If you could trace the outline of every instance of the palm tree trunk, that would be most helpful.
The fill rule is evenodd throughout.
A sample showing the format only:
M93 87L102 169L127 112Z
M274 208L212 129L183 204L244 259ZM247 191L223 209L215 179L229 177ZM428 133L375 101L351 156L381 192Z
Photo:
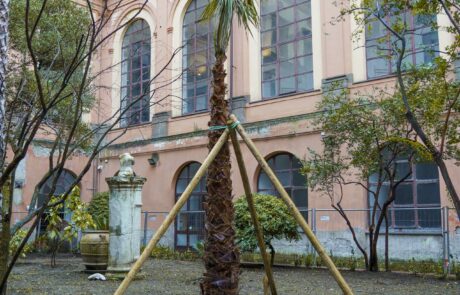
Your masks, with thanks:
M3 173L4 162L6 150L5 135L5 83L8 58L8 40L9 0L0 0L0 173ZM0 280L4 275L4 271L7 269L10 235L11 205L11 194L3 196L3 188L0 188L0 212L1 216L0 233ZM0 292L0 294L6 294L6 285Z
M207 182L207 196L204 203L205 215L205 226L206 232L204 254L205 273L201 285L201 291L203 295L226 294L238 294L239 258L239 252L235 242L235 232L233 225L234 210L232 199L232 185L230 172L231 167L229 146L227 142L208 169ZM213 69L212 95L210 99L211 115L209 126L227 126L228 110L228 105L225 99L226 89L225 79L226 75L224 64L226 59L226 55L218 55ZM210 151L224 130L212 130L208 134Z

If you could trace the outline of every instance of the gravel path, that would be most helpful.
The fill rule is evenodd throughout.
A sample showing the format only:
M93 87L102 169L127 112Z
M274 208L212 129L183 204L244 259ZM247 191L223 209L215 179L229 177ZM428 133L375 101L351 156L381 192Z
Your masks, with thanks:
M87 281L87 274L83 273L81 259L77 257L62 256L57 259L57 268L50 268L49 258L39 257L32 257L25 261L18 263L12 274L9 284L8 294L57 294L61 295L68 294L113 294L120 282L116 281ZM134 281L126 294L185 295L199 294L199 280L204 268L200 261L192 262L149 259L142 269L146 279ZM447 281L426 277L425 278L408 274L387 273L347 272L343 274L356 294L394 294L400 295L425 294L429 295L442 294L460 294L460 281ZM316 294L341 294L339 288L326 270L318 269L313 270L302 268L276 268L274 270L279 295ZM257 268L243 268L240 278L240 294L263 294L261 283L264 270Z

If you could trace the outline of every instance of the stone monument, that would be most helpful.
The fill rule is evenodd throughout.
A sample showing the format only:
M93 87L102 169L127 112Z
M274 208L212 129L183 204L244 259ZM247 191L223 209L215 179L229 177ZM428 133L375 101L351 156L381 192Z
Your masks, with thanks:
M109 205L109 252L108 271L113 273L122 272L128 272L133 264L140 255L141 223L142 188L146 178L136 176L133 170L134 158L128 153L120 155L120 170L112 177L106 179L110 190Z

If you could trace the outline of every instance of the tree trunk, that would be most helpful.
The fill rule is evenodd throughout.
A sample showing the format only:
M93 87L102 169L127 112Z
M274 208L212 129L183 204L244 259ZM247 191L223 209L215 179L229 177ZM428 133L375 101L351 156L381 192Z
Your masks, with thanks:
M398 79L402 92L402 97L405 105L406 111L405 115L408 121L425 146L429 151L437 165L440 170L441 174L446 185L446 188L449 194L456 211L458 217L460 220L460 197L452 181L448 170L443 159L443 155L428 137L423 130L417 119L410 108L408 102L407 95L405 91L404 84L402 78L401 70L399 68L398 75Z
M269 246L270 252L270 263L271 267L273 267L275 258L275 254L276 254L275 250L271 243L267 243L268 248Z
M372 250L372 246L374 230L375 227L373 223L372 223L369 228L369 235L368 239L369 243L369 258L368 263L366 267L366 270L370 271L371 270Z
M453 204L456 210L458 218L460 219L460 198L457 192L450 176L449 172L441 155L435 154L435 161L438 166L439 169L444 181L446 185L447 190L449 194Z
M8 181L1 190L4 198L2 199L1 216L2 217L0 225L0 281L1 283L7 274L8 265L9 257L9 246L11 238L11 234L10 230L11 224L12 202L12 195L13 189L14 177L12 177L11 181ZM7 288L6 282L5 284L0 284L0 295L6 294Z
M9 256L9 245L11 237L10 234L10 225L11 217L9 212L9 208L11 208L9 194L5 192L3 196L2 202L2 206L0 232L0 282L4 276L7 269ZM0 290L0 294L6 294L6 285Z
M340 203L337 203L337 205L332 205L332 206L342 217L345 220L348 227L352 235L353 240L361 253L363 256L365 264L365 268L368 269L369 265L369 261L367 252L365 250L361 245L357 238L356 233L352 225L350 220L343 209Z
M5 130L5 116L6 84L5 86L7 68L8 60L8 32L9 12L9 8L8 4L9 0L0 0L0 171L3 172L4 162L6 150Z
M370 252L369 259L369 269L367 270L377 272L379 269L378 263L377 246L377 240L379 239L374 238L371 242ZM374 236L378 236L377 232Z
M385 271L390 271L389 266L389 232L388 213L388 209L385 213L385 252Z
M6 152L5 131L5 93L6 88L5 84L8 59L8 33L9 11L8 0L0 0L0 174L3 173L4 161ZM0 188L0 212L1 216L0 241L0 282L7 268L10 237L11 205L12 207L11 194L2 195L5 188ZM0 289L0 294L6 294L6 285Z
M205 273L200 285L202 294L206 295L223 294L238 294L239 258L239 252L235 242L235 231L233 227L234 211L232 199L232 185L230 172L231 168L229 145L226 143L208 169L207 182L207 195L204 202L206 235L205 239L204 254ZM211 115L209 126L227 126L228 105L225 99L226 89L225 79L226 75L224 64L226 59L226 55L218 55L213 70L212 95L210 99ZM210 151L224 130L210 130L208 134Z

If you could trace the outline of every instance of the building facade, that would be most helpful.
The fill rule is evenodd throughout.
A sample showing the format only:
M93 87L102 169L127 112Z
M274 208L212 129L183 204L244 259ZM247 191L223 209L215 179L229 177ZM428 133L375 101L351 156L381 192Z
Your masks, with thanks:
M387 32L377 24L354 40L357 24L348 16L341 22L331 22L340 12L334 1L306 0L267 0L260 5L260 26L247 33L235 22L227 66L228 97L232 112L236 114L299 208L316 231L328 250L337 255L346 255L357 252L345 223L330 207L329 200L309 190L304 176L299 173L300 161L308 157L308 149L322 150L321 133L311 124L317 113L316 105L332 83L340 82L352 92L365 91L375 87L394 84L392 62L379 56L376 40ZM105 178L113 176L119 168L119 155L128 152L135 156L135 173L147 178L143 191L143 211L168 212L207 155L208 103L214 49L212 43L213 23L197 23L207 0L155 0L149 2L134 21L111 37L99 51L93 70L107 69L96 79L98 107L87 116L96 125L146 92L151 95L155 103L151 104L148 96L134 104L120 123L119 128L110 133L107 140L115 139L114 143L100 154L94 166L81 183L83 199L89 200L93 193L109 190ZM441 207L451 207L444 183L435 165L415 166L413 177L405 183L405 189L395 203L390 225L392 238L399 246L391 251L394 258L442 258L443 234ZM204 237L202 203L206 188L203 180L162 242L172 247L192 248ZM428 63L433 57L427 53L427 48L444 48L455 38L446 31L433 31L424 22L414 18L410 24L421 33L411 41L409 50L414 64ZM30 204L28 199L40 177L35 167L46 160L46 149L34 144L18 172L23 182L15 193L15 211L24 211ZM344 200L343 207L362 210L349 213L365 246L366 226L369 222L368 199L366 192L358 186L345 191L351 197ZM256 161L243 144L243 154L253 190L262 193L277 194ZM460 225L454 211L450 210L447 216L452 255L460 256ZM113 16L111 26L115 28L131 17L144 1L130 1ZM243 189L235 158L232 154L234 196L243 195ZM306 252L310 244L304 239L294 244L278 243L287 251ZM460 188L459 167L448 163L456 186ZM68 166L68 177L81 168L77 157ZM160 220L147 217L149 235L155 230ZM437 23L448 23L447 15L436 15Z

